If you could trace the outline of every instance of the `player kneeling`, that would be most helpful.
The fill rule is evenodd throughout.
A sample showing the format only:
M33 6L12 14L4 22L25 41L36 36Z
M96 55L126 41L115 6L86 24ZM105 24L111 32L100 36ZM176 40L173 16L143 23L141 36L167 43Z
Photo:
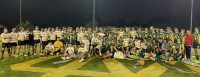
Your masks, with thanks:
M73 48L72 44L69 44L64 53L64 56L60 58L64 59L63 60L75 58L74 50L74 46Z
M54 42L54 50L53 55L56 55L54 54L59 55L60 54L63 46L63 43L61 42L59 37L58 36L57 41Z
M50 42L49 41L48 45L45 46L45 55L53 55L54 49L54 45Z
M78 62L82 62L86 59L84 59L88 51L87 47L84 47L84 44L80 44L82 45L78 48L78 53L80 61Z

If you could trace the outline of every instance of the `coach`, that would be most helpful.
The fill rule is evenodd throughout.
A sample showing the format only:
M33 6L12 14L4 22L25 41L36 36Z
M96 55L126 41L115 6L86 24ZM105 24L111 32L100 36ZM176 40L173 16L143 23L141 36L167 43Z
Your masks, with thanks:
M185 45L186 55L187 61L190 61L191 55L191 48L193 44L194 38L194 37L188 29L187 32L185 40Z

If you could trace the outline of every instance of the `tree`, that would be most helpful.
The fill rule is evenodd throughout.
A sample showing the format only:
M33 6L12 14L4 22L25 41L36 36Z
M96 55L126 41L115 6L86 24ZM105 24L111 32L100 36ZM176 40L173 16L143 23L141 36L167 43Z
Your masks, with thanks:
M28 28L31 32L34 28L34 27L30 22L26 20L25 23L23 22L22 21L20 25L19 23L16 27L18 31L20 27L22 27L26 29Z

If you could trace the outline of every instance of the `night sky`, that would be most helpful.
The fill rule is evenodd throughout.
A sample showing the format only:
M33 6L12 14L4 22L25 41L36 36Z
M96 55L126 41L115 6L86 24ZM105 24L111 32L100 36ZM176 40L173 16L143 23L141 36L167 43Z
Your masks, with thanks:
M161 27L171 26L175 26L185 28L190 25L190 6L191 0L96 0L96 19L98 22L100 26L132 26L137 25L146 26L153 25ZM92 8L93 0L22 0L22 9L23 21L27 20L31 22L33 25L46 26L83 26L87 23L92 20ZM0 0L0 24L2 24L8 27L12 27L18 24L19 24L19 0ZM195 26L200 25L200 0L194 0L194 24Z

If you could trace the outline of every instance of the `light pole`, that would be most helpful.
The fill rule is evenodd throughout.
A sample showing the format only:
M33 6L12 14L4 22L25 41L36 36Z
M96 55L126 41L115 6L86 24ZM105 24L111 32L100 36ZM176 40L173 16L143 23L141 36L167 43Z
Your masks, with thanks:
M93 0L93 22L92 26L93 24L93 30L95 26L95 18L96 6L96 0Z
M190 21L190 30L192 33L193 21L193 8L194 0L191 0L191 14L190 18L191 16Z
M20 24L21 26L22 18L22 0L20 0Z

